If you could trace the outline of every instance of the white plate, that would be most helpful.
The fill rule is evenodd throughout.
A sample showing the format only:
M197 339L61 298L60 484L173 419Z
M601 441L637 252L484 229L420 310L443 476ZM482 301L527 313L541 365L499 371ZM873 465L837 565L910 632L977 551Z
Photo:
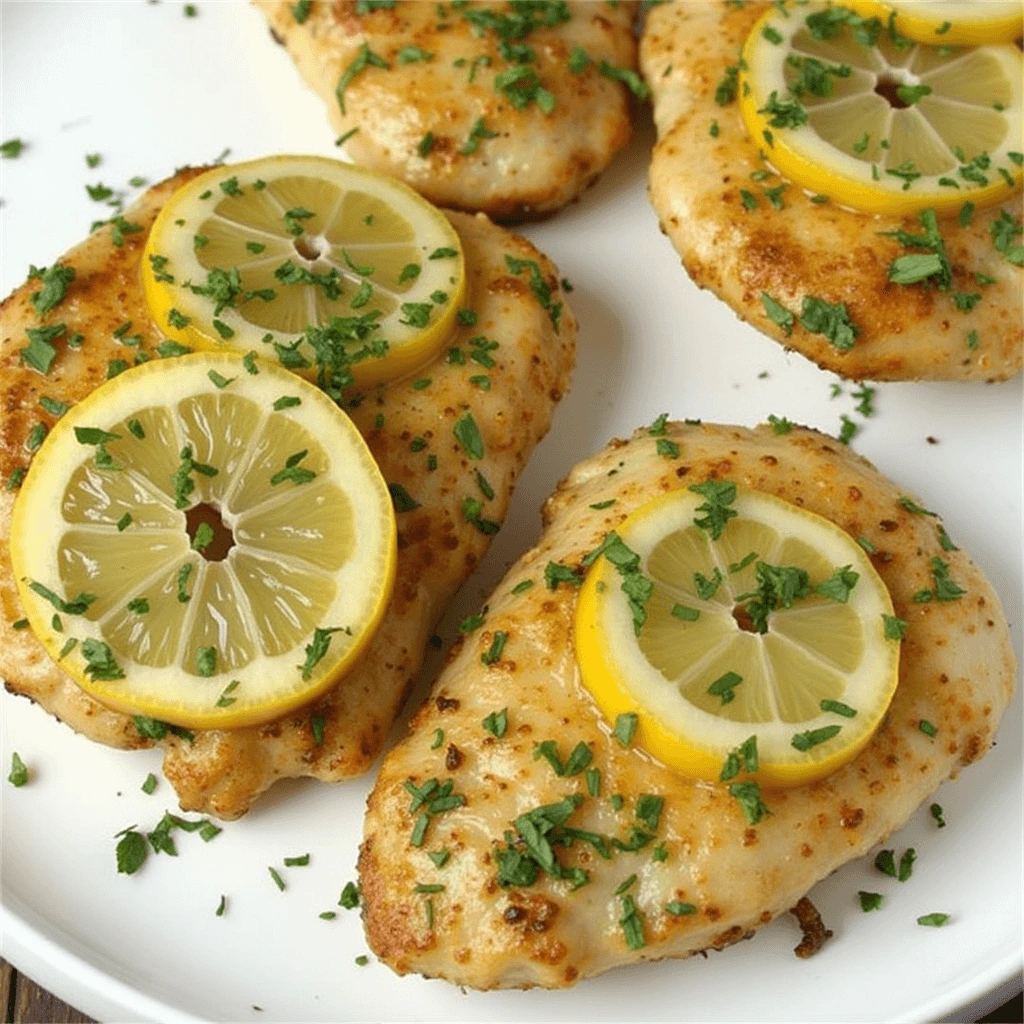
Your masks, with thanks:
M151 798L138 789L159 754L113 752L82 739L23 700L3 695L3 766L16 748L33 770L31 785L2 792L4 955L71 1003L100 1018L157 1020L566 1019L930 1020L995 991L1011 995L1021 953L1021 706L1019 693L991 754L938 794L950 826L938 832L924 807L890 844L919 850L913 879L904 886L880 877L867 860L847 865L811 893L835 936L811 962L795 960L796 925L783 919L722 954L620 970L566 992L468 994L441 982L396 978L382 965L355 966L365 947L357 914L335 907L340 889L353 875L369 778L338 787L291 782L278 785L245 817L207 846L195 834L179 838L179 858L153 857L135 877L116 875L113 834L128 825L152 826L175 799L165 781ZM155 180L180 165L210 160L228 146L237 160L275 152L337 153L320 104L301 84L285 52L271 42L261 16L248 5L199 1L199 17L187 20L176 3L3 3L3 138L21 136L30 144L19 160L1 160L2 293L21 283L30 262L47 265L104 214L84 193L85 183L121 184L138 173ZM582 202L527 232L576 285L570 300L582 327L573 389L522 479L507 523L477 575L464 588L441 629L446 638L539 531L538 505L575 461L660 414L753 425L772 412L836 432L841 412L855 417L850 389L830 400L831 377L737 322L731 311L688 281L645 199L645 168L652 132L642 127L630 149ZM1005 604L1019 652L1021 613L1021 407L1019 382L996 386L886 385L854 446L944 516L949 530L988 573ZM289 888L279 893L266 868L309 851L311 866L283 871ZM885 891L885 910L863 915L855 893L862 888ZM941 930L918 927L915 918L932 910L952 913L953 922ZM103 153L100 168L86 169L86 152ZM222 893L229 898L225 916L213 916ZM332 907L340 916L324 922L316 915Z

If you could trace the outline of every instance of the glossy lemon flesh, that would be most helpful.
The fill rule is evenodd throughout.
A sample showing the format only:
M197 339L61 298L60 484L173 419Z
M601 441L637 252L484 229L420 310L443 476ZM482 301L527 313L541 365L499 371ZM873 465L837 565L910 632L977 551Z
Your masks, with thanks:
M362 387L408 375L432 360L452 330L466 285L461 241L447 217L408 187L384 175L338 161L319 157L278 156L214 169L183 185L165 204L149 235L143 269L146 297L155 320L173 341L189 349L255 351L336 391L352 382Z
M318 389L275 365L227 354L198 354L145 364L109 381L63 416L37 455L16 502L11 535L12 560L22 601L32 629L61 667L87 692L111 708L188 727L232 727L268 720L313 699L344 675L377 628L394 583L395 521L387 487L361 437L345 414Z
M740 491L733 507L736 512L716 540L695 523L703 497L681 489L642 506L616 530L624 544L639 556L641 572L654 584L639 631L617 567L603 556L592 565L582 588L576 617L576 648L583 681L610 724L623 714L637 714L636 742L654 757L692 777L716 780L728 755L755 734L759 756L758 780L771 785L790 787L826 776L856 755L872 737L893 695L897 681L899 644L885 636L886 618L893 615L888 591L863 551L845 532L827 520L760 492ZM756 608L763 564L803 578L805 594L758 617ZM814 589L835 577L837 569L857 576L844 602ZM824 729L835 735L811 745L794 737ZM848 717L831 709L838 704L856 712Z
M1020 186L1024 131L1021 112L1024 69L1019 48L1010 44L969 47L919 44L892 34L877 22L873 28L829 20L830 8L817 4L770 9L754 27L744 47L738 96L746 126L769 162L799 186L847 206L870 213L907 214L926 209L956 211L968 200L978 207L1003 202Z

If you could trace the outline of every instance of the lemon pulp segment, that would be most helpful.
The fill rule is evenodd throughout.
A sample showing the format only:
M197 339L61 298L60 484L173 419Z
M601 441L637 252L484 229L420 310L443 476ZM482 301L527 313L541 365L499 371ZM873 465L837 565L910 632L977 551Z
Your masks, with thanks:
M616 531L634 553L654 587L638 634L615 565L601 557L591 566L581 591L576 620L576 648L583 681L610 723L623 713L638 715L637 742L657 759L693 777L717 780L725 757L756 733L760 764L758 778L773 785L795 785L828 775L862 749L877 727L896 689L899 645L886 638L884 617L893 615L888 591L860 547L833 523L763 493L740 490L733 507L737 511L716 541L694 523L702 497L682 489L652 501L633 513ZM806 594L767 613L765 630L759 633L749 613L759 589L759 564L806 572ZM833 577L839 569L858 574L845 602L821 595L813 589ZM794 735L840 726L833 737L802 751L793 745ZM857 711L851 718L823 708L822 702L837 702Z
M891 18L898 33L913 40L934 45L975 45L991 43L1013 43L1021 38L1024 10L1019 0L847 0L847 6L866 17L877 17L886 22Z
M35 458L15 506L10 548L19 590L32 629L60 665L88 692L110 707L187 727L230 727L266 720L312 699L344 674L374 632L389 598L395 570L395 522L387 488L358 431L323 392L279 367L225 353L195 355L145 364L108 382L62 417Z
M1020 184L1024 145L1021 98L1023 68L1020 50L1015 45L929 46L892 36L879 22L873 30L827 19L832 8L811 4L769 11L754 27L744 47L739 93L742 114L751 136L781 173L807 189L853 208L874 213L911 213L930 207L941 211L959 209L968 199L978 207L1004 201Z
M157 324L174 340L188 348L254 350L322 383L370 385L410 374L432 359L451 331L466 287L461 241L447 218L408 187L384 175L327 158L280 156L213 169L185 184L170 197L154 224L147 243L143 272L147 300Z

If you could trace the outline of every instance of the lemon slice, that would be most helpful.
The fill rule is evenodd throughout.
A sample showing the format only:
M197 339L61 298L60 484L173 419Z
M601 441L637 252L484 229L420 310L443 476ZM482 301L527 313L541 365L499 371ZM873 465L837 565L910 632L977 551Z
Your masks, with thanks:
M892 16L897 33L915 41L937 45L976 45L992 43L1012 43L1021 38L1023 9L1020 0L884 0L846 0L846 5L865 17L876 17L888 24Z
M172 340L191 349L257 350L337 392L350 382L365 386L405 376L431 361L452 331L466 284L461 240L446 217L404 184L372 171L321 157L278 156L214 169L183 185L165 204L148 237L143 272L146 297L155 320Z
M755 777L772 786L793 786L824 777L857 754L871 738L895 692L900 645L885 636L896 624L888 591L860 547L833 523L761 492L732 490L735 498L724 515L735 512L715 539L694 520L705 521L706 497L687 490L674 491L643 506L624 521L616 534L639 559L639 569L654 586L643 606L647 620L637 629L622 570L625 559L612 550L592 563L581 591L576 618L576 650L583 681L610 723L623 714L637 714L636 741L654 757L692 777L716 780L728 755L756 734L759 766Z
M386 485L358 430L322 391L273 364L226 354L197 354L138 366L103 385L59 420L33 462L12 513L11 556L22 602L34 634L84 690L109 707L186 727L215 728L242 726L274 718L326 691L349 669L381 620L393 585L396 541L394 513Z
M949 45L927 46L899 38L879 21L863 23L848 8L811 5L769 10L753 29L744 47L740 76L740 105L747 128L768 159L783 175L807 189L856 209L873 213L906 214L932 207L938 211L959 209L968 199L978 207L1002 202L1020 185L1024 146L1022 134L1022 57L1016 45L990 45L967 49Z

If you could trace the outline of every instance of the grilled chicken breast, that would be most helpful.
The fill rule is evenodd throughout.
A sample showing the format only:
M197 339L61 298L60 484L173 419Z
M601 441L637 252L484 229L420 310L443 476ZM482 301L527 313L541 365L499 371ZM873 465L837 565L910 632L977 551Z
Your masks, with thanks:
M563 304L556 268L525 240L493 225L485 216L454 213L450 216L463 241L467 271L466 305L477 313L476 325L459 328L449 344L463 354L461 363L446 353L421 373L433 383L420 391L404 380L378 388L351 412L388 481L402 485L418 506L398 515L398 563L395 590L383 623L355 668L317 704L259 727L195 733L194 742L167 737L164 768L184 808L233 819L246 811L253 799L279 778L302 775L337 782L368 770L418 670L431 632L453 594L482 558L491 538L477 522L468 522L462 506L465 497L484 498L476 475L479 469L494 491L479 517L500 525L516 480L534 446L547 431L555 405L567 387L574 356L575 322L564 304L559 319L541 305L526 275L511 275L504 255L535 261L555 304ZM45 376L23 363L18 352L27 345L26 330L39 324L29 297L39 288L31 279L0 305L0 480L0 533L7 542L18 479L30 457L25 444L35 423L53 424L53 416L38 404L43 396L70 404L80 400L106 379L110 359L130 359L137 350L151 353L162 337L148 315L139 270L147 233L166 198L196 171L186 171L152 188L123 216L130 227L115 246L112 227L103 227L62 259L77 272L64 300L46 318L66 325L51 372ZM29 630L12 628L23 616L6 549L0 562L0 673L9 691L29 697L80 733L122 749L149 746L128 717L108 710L87 696L50 658ZM486 449L482 460L470 462L451 431L467 407L474 412ZM112 332L129 319L143 343L136 350L122 346ZM466 342L479 334L499 344L489 350ZM323 719L322 743L315 740L312 719ZM69 348L65 341L77 333L85 337L80 348ZM425 450L411 444L413 437L427 440ZM480 375L489 376L490 390L480 388ZM483 351L482 364L470 356Z
M941 548L935 518L906 511L899 490L859 455L807 428L779 436L772 429L672 424L667 432L681 449L679 459L665 459L646 430L611 445L573 470L544 507L546 528L538 544L515 564L489 600L486 621L454 654L404 741L387 756L370 800L359 867L366 929L373 951L398 973L415 972L480 989L539 986L557 988L637 960L679 957L737 942L792 907L819 880L892 833L939 784L986 753L1014 687L1014 659L998 597L965 552ZM874 545L873 561L891 593L896 614L908 622L896 695L880 728L863 752L836 773L811 785L763 794L772 812L752 828L726 785L691 781L615 740L582 685L574 654L575 586L546 587L545 568L551 560L575 567L614 528L651 497L714 477L770 493L821 515ZM590 840L555 848L564 868L582 867L591 877L581 888L540 871L534 885L502 887L497 881L497 856L517 816L575 795L580 799L566 825L626 841L636 823L640 793L664 797L656 839L638 852L614 852L604 860ZM556 740L562 759L583 740L601 774L599 797L592 796L582 774L560 778L534 750L544 740ZM958 601L913 603L913 592L932 585L928 562L936 555L949 562L951 576L967 591ZM622 929L623 901L615 889L636 874L629 891L641 920L645 944L631 950ZM500 739L483 726L484 718L507 707L507 731ZM508 636L499 657L482 659L500 631ZM691 904L693 911L675 917L665 908L672 901ZM934 740L918 728L922 718L937 726ZM667 860L652 858L654 845L663 844ZM593 506L614 497L617 504L602 510Z
M502 221L532 219L558 210L593 183L631 136L627 88L607 72L635 72L634 3L591 2L437 4L407 0L387 5L345 0L313 0L305 12L290 0L256 0L277 39L284 42L304 79L326 103L331 124L346 139L345 148L355 161L401 178L437 204L469 211L481 210Z
M983 296L970 312L959 312L949 294L923 284L903 286L888 281L889 264L907 251L895 239L879 233L901 229L916 235L922 230L915 217L872 216L830 203L820 205L794 184L785 189L782 210L762 198L755 210L745 209L741 189L761 195L750 174L764 169L759 145L749 137L736 103L719 107L714 94L751 29L770 4L735 5L717 0L693 0L656 7L649 12L641 45L641 68L652 90L658 138L650 168L650 196L661 225L682 258L684 268L699 287L708 288L762 332L830 370L852 379L996 381L1020 373L1024 356L1024 269L1009 263L993 245L991 226L1004 208L1020 222L1021 195L1004 206L978 210L967 227L954 216L940 221L956 290ZM844 352L797 324L789 335L768 317L760 296L765 292L788 309L800 311L805 295L844 305L860 331L852 348ZM995 278L995 283L979 287L976 273ZM765 186L782 183L774 176Z

